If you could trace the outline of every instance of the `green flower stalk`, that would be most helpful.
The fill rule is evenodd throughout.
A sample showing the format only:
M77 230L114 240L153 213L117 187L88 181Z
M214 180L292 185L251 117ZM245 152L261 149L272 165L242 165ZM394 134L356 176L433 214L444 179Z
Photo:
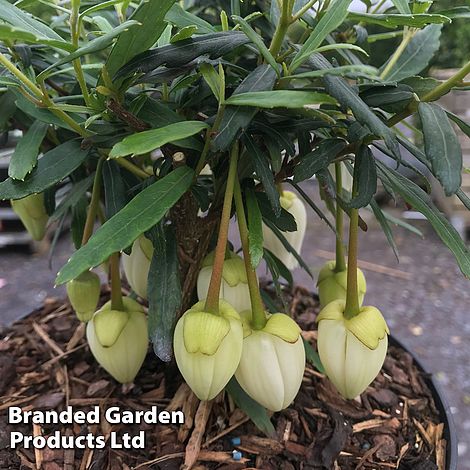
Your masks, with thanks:
M129 298L122 298L122 310L112 309L111 300L95 313L92 319L88 322L86 331L88 343L91 351L98 363L112 376L120 383L129 383L133 382L144 361L148 347L148 332L146 316L141 305Z
M242 353L243 329L239 314L231 305L221 299L219 303L219 314L215 315L205 311L205 301L199 302L186 312L179 320L175 329L173 346L176 360L180 371L187 383L200 400L211 400L221 392L236 371Z
M342 300L336 300L328 304L321 312L317 318L318 326L318 340L317 345L320 358L328 377L343 397L353 399L362 393L375 378L383 365L387 351L389 329L381 313L377 308L369 306L361 308L358 314L350 319L345 318L346 301Z
M300 254L305 236L307 221L307 215L304 203L299 199L295 193L288 191L282 191L280 199L281 207L291 214L295 219L298 229L294 232L281 232L296 252ZM287 250L279 239L270 228L263 224L263 231L264 247L273 253L290 270L294 269L298 266L298 262L294 255Z
M143 299L147 300L147 291L149 270L154 250L152 242L143 235L141 235L138 239L134 241L130 255L123 253L122 258L123 269L130 286L137 295Z
M256 330L252 328L252 311L246 311L241 314L243 323L244 336L242 353L239 365L235 374L236 379L248 395L263 406L272 411L279 411L289 406L297 395L301 385L305 367L305 350L300 329L296 322L286 315L281 313L266 316L268 320L262 329Z
M24 198L16 200L11 200L11 204L12 208L19 217L28 232L35 241L39 241L44 238L49 217L46 211L44 201L44 193L39 193L37 194L32 194Z
M248 284L243 258L230 251L226 255L223 265L222 278L219 296L227 302L239 313L245 310L249 310L251 306ZM198 276L197 285L197 291L199 300L205 300L208 290L213 269L215 253L211 252L203 261L201 270Z
M88 271L83 273L75 279L67 283L66 289L69 300L79 320L83 322L87 322L91 320L96 309L99 301L101 289L101 284L99 276L91 271Z
M320 271L317 282L318 293L320 300L320 305L323 307L336 300L346 300L347 290L347 268L341 271L336 271L336 261L332 260L327 262ZM359 305L362 305L366 292L366 280L362 271L357 267L357 293L359 301Z

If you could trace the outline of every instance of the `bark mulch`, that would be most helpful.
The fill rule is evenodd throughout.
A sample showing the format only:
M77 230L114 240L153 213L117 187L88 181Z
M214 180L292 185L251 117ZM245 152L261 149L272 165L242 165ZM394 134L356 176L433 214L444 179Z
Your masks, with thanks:
M48 299L42 307L0 334L0 469L86 470L173 469L181 468L234 470L242 468L254 468L268 470L321 469L344 470L374 469L379 470L445 470L446 448L443 424L422 374L406 351L391 346L382 373L358 400L348 401L341 398L326 378L311 364L307 364L302 388L293 405L285 410L272 416L276 436L265 437L227 395L222 394L210 403L198 401L182 380L174 364L164 365L150 351L135 383L130 386L123 386L114 381L94 360L84 339L85 327L76 320L69 305L55 299ZM21 406L23 410L44 409L62 410L67 405L85 411L98 404L102 410L116 405L126 410L148 410L153 404L162 409L185 411L185 425L110 425L103 419L99 425L9 425L7 418L8 406ZM17 431L36 436L48 436L59 430L64 435L85 435L89 433L108 437L112 431L136 435L143 429L146 433L146 448L141 450L95 449L9 449L10 432ZM288 307L303 329L305 338L315 347L316 330L315 319L319 309L318 302L307 290L298 288L286 293ZM234 460L232 451L238 451L238 460Z

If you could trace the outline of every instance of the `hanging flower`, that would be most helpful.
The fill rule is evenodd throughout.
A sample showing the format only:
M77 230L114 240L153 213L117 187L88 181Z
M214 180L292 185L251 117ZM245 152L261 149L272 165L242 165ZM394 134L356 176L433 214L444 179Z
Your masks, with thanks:
M336 263L334 260L326 263L320 271L317 283L319 297L321 306L326 306L331 302L337 300L346 300L347 282L347 269L336 273L335 268ZM359 301L359 305L362 305L366 291L366 280L362 271L358 267L357 272L357 280Z
M301 385L305 367L305 350L300 329L296 322L286 315L281 313L269 315L266 325L260 330L255 330L251 328L252 318L251 310L242 313L244 331L243 350L239 366L235 374L237 380L248 395L263 406L272 411L279 411L289 406L297 394Z
M123 298L123 310L112 310L110 302L106 303L101 309L97 311L87 325L87 338L90 349L98 363L119 382L124 383L133 382L144 361L148 347L148 333L146 316L141 305L129 298Z
M174 334L174 351L177 364L182 375L187 383L200 400L210 400L220 393L233 375L240 361L243 339L243 330L240 317L236 310L224 300L219 300L219 307L220 315L204 312L204 301L197 303L180 318L176 326Z
M69 300L80 321L87 322L91 319L97 307L100 295L101 287L100 279L98 275L90 271L86 271L75 279L67 283L66 289Z
M387 350L389 329L381 313L377 308L369 306L361 308L359 314L350 319L345 318L344 313L346 304L344 300L337 300L328 304L321 312L317 318L318 326L318 349L319 355L328 377L344 398L352 399L360 395L377 376L383 364Z
M37 194L32 194L24 198L16 200L11 200L11 205L13 210L19 217L28 232L35 241L39 241L44 238L49 217L46 211L44 200L44 193L39 193Z
M142 298L147 300L147 292L148 278L152 256L153 256L153 243L143 235L142 235L134 241L130 255L122 254L122 262L125 274L130 286L134 292Z
M295 193L288 191L283 191L280 200L281 206L294 217L297 227L296 232L281 232L286 239L298 254L300 254L305 234L307 221L307 215L304 203L299 199ZM264 247L273 253L288 269L292 270L298 266L298 262L294 255L287 250L282 243L269 227L263 224L263 229Z
M238 313L251 308L250 297L245 267L243 259L236 254L230 251L224 260L222 278L219 297L227 301ZM201 270L198 276L197 285L197 292L199 300L205 300L208 292L210 281L212 275L215 252L211 252L203 261Z

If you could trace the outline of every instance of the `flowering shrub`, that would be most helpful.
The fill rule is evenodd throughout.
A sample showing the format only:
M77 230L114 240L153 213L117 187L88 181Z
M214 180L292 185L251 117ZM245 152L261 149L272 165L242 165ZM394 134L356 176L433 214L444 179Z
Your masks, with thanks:
M364 1L366 12L351 12L351 0L189 1L162 0L44 3L34 11L48 21L27 13L32 3L0 1L0 79L3 120L24 133L10 161L9 178L0 184L0 199L10 201L34 239L43 238L47 222L69 220L76 251L57 275L57 284L67 284L70 300L80 320L87 322L87 339L98 362L120 382L133 381L145 357L148 334L156 355L165 362L175 357L183 377L201 400L213 399L234 376L248 396L273 412L288 407L301 387L306 353L298 325L283 313L266 311L255 272L264 258L279 293L280 277L291 283L290 270L298 265L309 271L300 254L307 223L317 217L327 223L336 242L336 258L324 267L317 282L323 310L319 316L318 342L320 357L333 384L347 399L360 395L380 370L386 353L388 329L372 298L364 300L366 280L357 267L358 236L366 227L358 210L370 207L395 251L390 217L373 200L379 183L396 199L400 198L425 215L443 242L454 254L465 277L470 275L470 254L455 230L434 205L427 191L430 186L417 164L427 168L448 196L455 195L469 208L470 202L461 189L462 154L453 123L469 134L469 126L436 103L441 96L464 85L470 62L444 83L420 76L438 48L442 25L469 12L465 7L440 13L431 9L432 2L396 0L390 8ZM368 36L368 26L378 24L403 40L378 70L367 63L369 52L387 34ZM98 277L90 271L106 262L109 266L111 301L96 311L99 297ZM398 125L413 116L419 117L424 144L422 148L404 136ZM315 176L328 212L324 213L303 190L303 182ZM237 220L244 257L236 255L228 238L231 219ZM120 258L133 295L122 299ZM346 265L343 219L350 220ZM419 184L400 173L401 164L416 175ZM402 160L404 149L413 159ZM60 187L64 198L55 198ZM351 175L352 185L342 183Z

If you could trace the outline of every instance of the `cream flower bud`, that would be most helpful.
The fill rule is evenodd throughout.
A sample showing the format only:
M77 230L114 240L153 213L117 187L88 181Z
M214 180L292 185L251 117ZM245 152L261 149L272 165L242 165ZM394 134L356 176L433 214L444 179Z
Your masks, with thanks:
M67 283L66 289L69 300L80 321L87 322L91 319L97 307L100 295L101 287L100 279L98 275L90 271L86 271L73 280Z
M337 300L346 300L347 284L347 270L339 272L335 271L336 262L334 260L326 263L320 271L317 283L319 297L321 306L326 306L331 302ZM359 301L359 305L362 305L366 291L366 280L362 271L358 267L357 272L357 280Z
M197 303L180 318L176 326L174 334L174 352L176 361L180 371L189 386L200 400L210 400L220 393L233 375L240 361L243 339L243 330L240 317L236 310L223 300L219 300L219 307L220 315L215 315L204 311L204 301Z
M122 258L123 269L130 286L135 293L145 300L147 299L147 288L149 271L154 249L152 242L143 235L134 241L130 256L123 253Z
M129 383L134 380L143 363L147 353L148 345L148 333L146 316L141 305L129 298L123 298L124 311L111 310L111 302L106 303L101 309L97 311L87 325L87 338L90 349L98 363L112 376L121 383Z
M297 225L297 230L294 232L281 232L296 252L300 254L305 234L307 222L307 215L305 205L293 192L287 191L283 191L280 201L282 207L293 216ZM263 229L264 247L273 253L288 269L292 270L298 266L298 262L294 255L285 248L282 243L269 227L263 224Z
M28 232L35 241L39 241L43 239L46 232L47 223L49 218L44 205L44 196L43 192L38 194L32 194L24 198L17 200L11 200L11 204L12 208L19 217Z
M251 311L241 313L244 329L243 350L239 366L235 374L237 381L249 396L263 406L272 411L279 411L289 406L297 395L301 385L305 367L305 350L300 329L296 322L286 315L281 313L270 315L264 328L260 330L252 330L251 325Z
M224 260L222 278L219 296L231 305L238 313L251 308L250 296L244 261L240 256L232 252L228 252L228 258ZM203 300L207 297L210 281L212 275L215 252L212 252L203 260L202 267L197 280L197 292L199 300Z
M361 394L375 378L378 374L383 364L387 351L389 329L381 313L377 308L369 306L361 308L359 314L349 320L344 317L345 301L339 300L330 303L322 310L317 318L318 326L318 339L317 343L319 355L328 377L344 398L352 399Z

